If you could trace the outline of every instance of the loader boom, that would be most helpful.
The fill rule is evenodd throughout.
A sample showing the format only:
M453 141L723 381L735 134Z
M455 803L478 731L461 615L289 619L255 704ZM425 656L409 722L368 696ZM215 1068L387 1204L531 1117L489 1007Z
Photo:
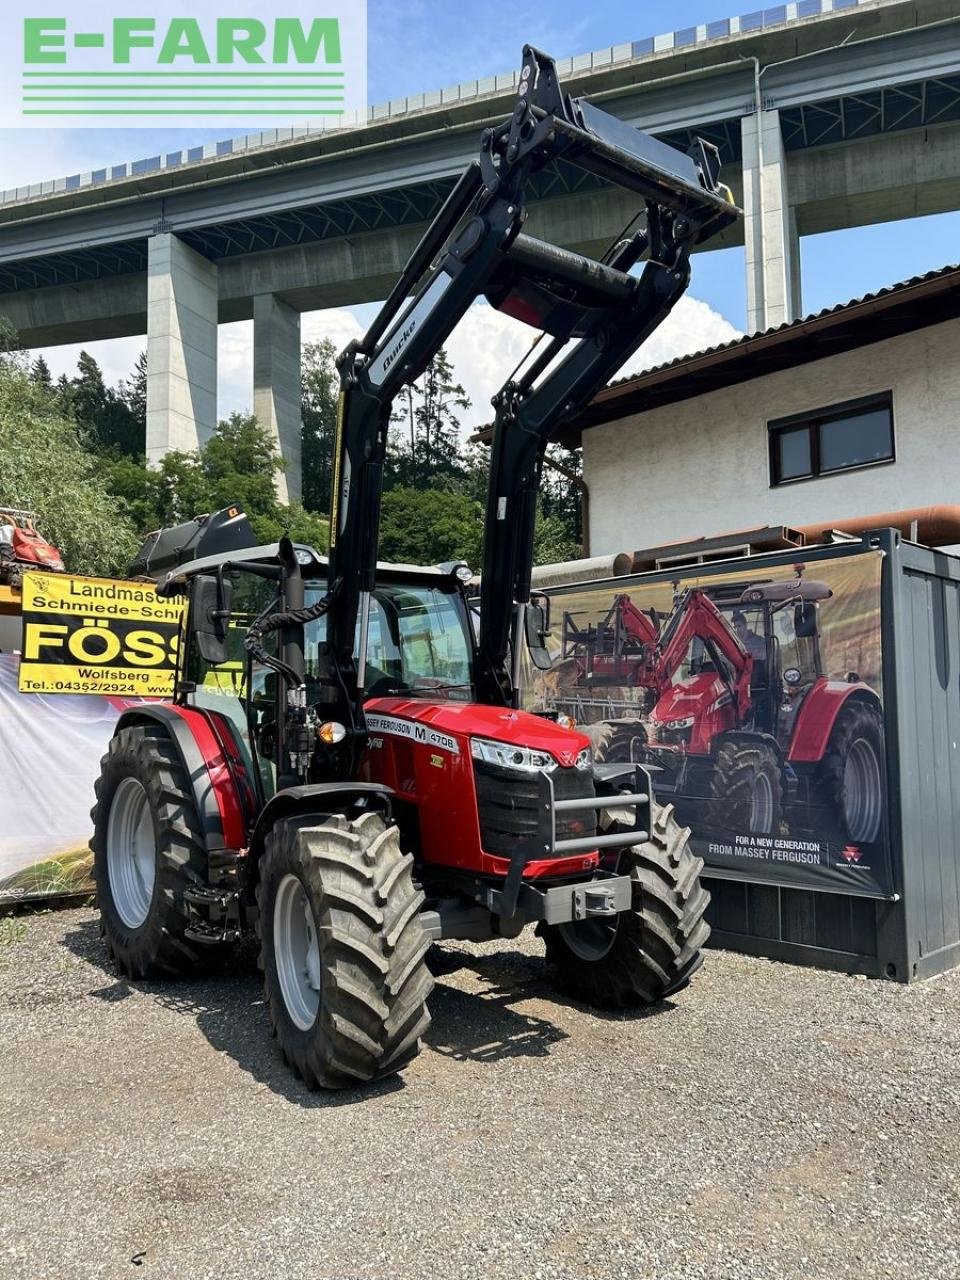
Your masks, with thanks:
M338 361L341 383L331 500L327 653L331 709L362 740L366 621L375 582L384 460L391 407L396 394L423 372L472 303L480 297L550 336L525 373L498 392L487 506L477 684L481 702L515 704L517 679L508 667L508 652L518 652L520 621L529 598L536 496L545 449L557 428L590 400L665 317L688 285L690 248L740 215L719 179L717 151L702 141L683 154L561 90L553 60L525 45L517 102L508 121L483 131L479 155L455 185L364 338L349 345ZM633 192L646 225L613 246L599 262L523 235L528 183L534 174L558 162L579 167ZM639 280L629 270L646 255L647 259Z

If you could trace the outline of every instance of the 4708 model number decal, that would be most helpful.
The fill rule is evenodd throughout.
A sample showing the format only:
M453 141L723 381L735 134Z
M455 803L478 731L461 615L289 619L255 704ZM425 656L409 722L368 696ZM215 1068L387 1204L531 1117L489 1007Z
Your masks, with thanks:
M388 734L428 745L454 755L461 754L456 739L422 724L384 715L367 714L365 718L368 730L373 733Z

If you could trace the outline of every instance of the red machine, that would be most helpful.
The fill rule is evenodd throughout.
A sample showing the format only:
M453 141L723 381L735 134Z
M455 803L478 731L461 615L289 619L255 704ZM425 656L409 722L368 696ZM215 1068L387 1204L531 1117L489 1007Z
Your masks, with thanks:
M0 506L0 583L6 583L11 586L19 586L24 570L40 570L50 572L64 572L65 567L59 550L46 541L37 530L35 513L24 510Z
M646 685L651 671L651 658L660 636L660 620L655 613L647 614L638 609L626 593L616 595L608 612L598 623L580 627L571 612L565 612L563 619L561 658L574 660L577 665L577 684L582 687L623 686Z
M190 972L205 947L221 948L251 930L258 935L268 1011L285 1060L312 1086L342 1087L398 1071L416 1054L429 1018L427 952L436 939L511 937L533 923L544 938L550 969L566 989L594 1003L620 1005L659 999L689 981L707 934L700 866L671 811L655 806L643 767L593 769L588 736L518 709L521 651L545 663L546 611L530 599L534 528L544 455L557 428L591 399L668 314L688 285L691 248L739 216L719 174L717 152L701 142L684 155L561 90L552 59L527 46L511 119L482 133L480 155L455 186L364 338L342 353L328 559L289 541L257 548L241 515L231 510L152 539L150 572L170 568L160 590L188 598L174 705L137 709L121 717L98 783L93 844L98 898L106 937L119 966L135 975ZM377 564L383 467L392 402L427 367L471 304L480 296L548 336L498 394L486 512L479 635L473 631L465 590L468 566L394 567ZM560 160L633 192L642 224L595 261L523 234L530 178Z
M879 839L883 810L883 722L876 692L851 672L842 680L829 680L822 671L818 605L833 594L823 582L805 581L799 568L796 579L780 582L726 584L689 590L680 597L651 658L649 687L656 687L656 699L644 721L647 738L639 757L660 767L658 792L683 796L687 814L696 797L710 800L710 819L753 834L776 834L785 805L799 801L809 808L825 811L825 825L839 825L842 838L861 845ZM636 738L636 726L622 729Z

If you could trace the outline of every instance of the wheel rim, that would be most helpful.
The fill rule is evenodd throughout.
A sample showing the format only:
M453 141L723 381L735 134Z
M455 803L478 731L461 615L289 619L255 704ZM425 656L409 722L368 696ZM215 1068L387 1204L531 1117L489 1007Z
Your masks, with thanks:
M560 933L569 949L580 959L590 962L596 962L603 959L611 950L617 935L619 917L613 916L565 923L558 926Z
M107 868L113 904L122 922L131 930L140 927L147 918L153 896L156 874L156 844L152 816L146 791L136 778L128 777L122 780L114 796L107 827Z
M774 794L772 782L767 774L762 772L755 775L751 798L749 828L751 834L768 834L773 826L774 806Z
M869 844L878 838L882 814L882 805L879 761L873 744L865 738L857 738L851 745L844 764L843 786L844 798L844 817L848 835L852 840Z
M290 1018L299 1029L307 1031L315 1024L319 1009L321 985L321 966L316 924L311 906L301 881L294 874L285 874L278 887L274 907L274 948L277 973L284 1002Z

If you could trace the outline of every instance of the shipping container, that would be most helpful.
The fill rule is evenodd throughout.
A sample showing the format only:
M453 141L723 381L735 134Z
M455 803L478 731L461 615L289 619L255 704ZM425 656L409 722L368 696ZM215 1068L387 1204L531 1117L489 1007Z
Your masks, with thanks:
M939 974L960 961L960 558L906 540L892 528L829 543L546 587L551 604L551 670L524 672L525 706L569 715L590 732L599 760L634 762L650 769L659 801L674 804L704 861L714 945L779 959L908 982Z

